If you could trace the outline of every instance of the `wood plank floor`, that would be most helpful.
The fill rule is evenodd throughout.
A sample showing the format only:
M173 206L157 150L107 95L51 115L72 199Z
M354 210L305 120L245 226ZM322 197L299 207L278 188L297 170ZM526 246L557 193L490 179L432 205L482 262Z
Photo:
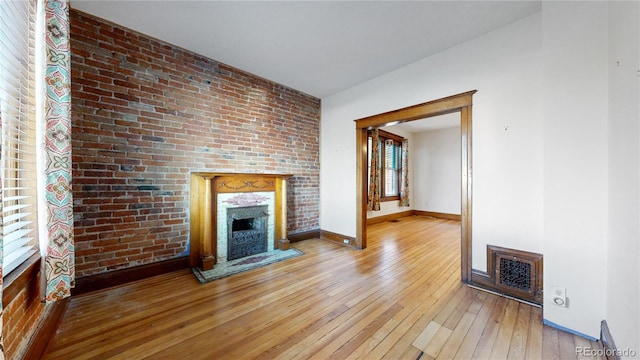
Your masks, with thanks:
M369 248L358 252L317 238L292 244L304 252L303 256L201 285L188 270L180 271L72 298L69 307L48 351L47 359L415 359L453 358L464 359L558 359L577 358L576 347L598 348L599 344L542 325L541 309L471 288L460 282L460 222L415 216L369 226Z

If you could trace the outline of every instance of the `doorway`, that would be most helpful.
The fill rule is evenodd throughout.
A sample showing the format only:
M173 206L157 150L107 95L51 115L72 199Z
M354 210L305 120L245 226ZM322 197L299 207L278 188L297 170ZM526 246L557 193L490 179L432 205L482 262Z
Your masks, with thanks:
M471 135L472 125L472 97L478 90L463 93L368 117L356 120L356 196L357 200L356 215L356 247L363 249L367 247L366 217L367 213L367 131L374 128L408 122L446 114L460 112L461 159L461 280L468 283L471 279L471 245L472 241L471 236L472 182L472 163L471 159L472 151Z

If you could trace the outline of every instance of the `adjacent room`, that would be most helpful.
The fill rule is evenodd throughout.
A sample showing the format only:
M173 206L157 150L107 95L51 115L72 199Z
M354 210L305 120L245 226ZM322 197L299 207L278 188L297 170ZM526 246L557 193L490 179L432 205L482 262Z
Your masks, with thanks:
M640 358L640 4L626 1L288 1L140 1L20 0L0 2L0 112L2 126L0 359L115 359L170 358L301 359Z

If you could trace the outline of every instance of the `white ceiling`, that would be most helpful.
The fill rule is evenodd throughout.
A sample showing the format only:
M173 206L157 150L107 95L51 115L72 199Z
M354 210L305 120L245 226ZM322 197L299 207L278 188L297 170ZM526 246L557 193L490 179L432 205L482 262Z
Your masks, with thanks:
M419 120L416 120L395 125L392 126L395 127L400 128L410 133L419 133L423 132L455 127L460 127L460 112L456 112L454 113L446 114Z
M411 63L540 11L541 1L180 1L151 1L71 0L72 7L165 41L254 74L320 98L328 96Z

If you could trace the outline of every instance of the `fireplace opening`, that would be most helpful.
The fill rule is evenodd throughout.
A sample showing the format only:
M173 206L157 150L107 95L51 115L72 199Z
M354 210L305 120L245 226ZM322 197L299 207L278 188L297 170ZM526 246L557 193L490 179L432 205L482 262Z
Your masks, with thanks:
M253 218L249 219L238 219L233 221L232 226L232 231L236 231L251 230L257 228L254 220L256 219Z
M227 209L227 230L228 234L227 251L227 261L261 253L268 250L268 205L262 205L260 206L251 206Z

